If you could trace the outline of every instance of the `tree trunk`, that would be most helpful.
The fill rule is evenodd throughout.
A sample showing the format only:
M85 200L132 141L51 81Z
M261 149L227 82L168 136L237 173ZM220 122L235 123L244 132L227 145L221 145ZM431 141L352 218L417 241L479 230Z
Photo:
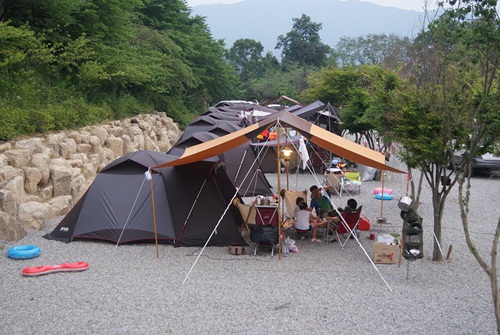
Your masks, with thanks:
M498 243L500 235L500 217L497 222L497 227L494 236L491 253L491 265L489 269L487 267L483 267L488 275L490 280L492 293L492 297L497 326L497 333L500 334L500 308L499 291L498 282L497 265ZM480 265L482 265L480 261ZM467 224L468 226L468 219Z
M492 296L494 306L495 314L497 325L497 333L500 334L500 309L499 292L497 271L497 267L496 265L497 261L497 257L498 241L500 233L500 217L497 223L497 227L495 235L493 242L491 255L492 255L491 267L491 271L489 274L491 284Z
M433 203L434 221L433 252L432 261L443 261L443 256L440 249L440 246L442 234L442 208L441 203L442 199L440 198L439 189L433 189Z
M488 266L487 262L483 259L475 247L470 235L469 229L468 212L467 210L470 196L470 172L465 176L458 177L459 195L459 206L466 242L469 250L483 270L486 272L490 280L494 310L497 326L497 333L500 334L500 308L499 293L497 269L497 257L498 243L500 236L500 217L498 220L492 244L492 248L490 253L491 257L491 265ZM465 190L464 191L464 183L465 184Z
M435 235L433 239L434 243L433 248L433 255L432 260L435 261L443 261L443 256L440 249L441 237L441 219L439 218L435 218L434 223L434 235Z

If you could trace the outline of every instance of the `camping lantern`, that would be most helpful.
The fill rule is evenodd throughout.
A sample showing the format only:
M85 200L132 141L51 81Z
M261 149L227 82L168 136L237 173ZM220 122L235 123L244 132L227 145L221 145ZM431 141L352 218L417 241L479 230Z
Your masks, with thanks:
M289 162L293 151L287 146L286 145L282 151L281 151L283 156L285 160L286 166L286 173L287 183L286 190L289 190Z
M283 155L285 159L286 160L290 160L291 155L293 151L287 146L285 146L285 147L282 151Z
M423 258L423 236L422 219L415 211L411 210L408 212L404 212L403 239L403 251L402 256L409 261Z

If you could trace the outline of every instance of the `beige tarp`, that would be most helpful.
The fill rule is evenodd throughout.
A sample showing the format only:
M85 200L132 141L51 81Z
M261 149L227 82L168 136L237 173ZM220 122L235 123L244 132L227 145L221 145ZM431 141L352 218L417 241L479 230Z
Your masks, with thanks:
M264 120L237 131L198 145L188 147L180 158L174 161L157 166L157 168L182 165L195 162L215 156L239 146L245 143L267 129L278 124L282 127L285 127L294 129L310 141L323 148L351 161L378 169L391 171L399 173L406 173L402 171L387 165L383 154L379 152L365 147L330 132L286 111L282 111L269 117Z

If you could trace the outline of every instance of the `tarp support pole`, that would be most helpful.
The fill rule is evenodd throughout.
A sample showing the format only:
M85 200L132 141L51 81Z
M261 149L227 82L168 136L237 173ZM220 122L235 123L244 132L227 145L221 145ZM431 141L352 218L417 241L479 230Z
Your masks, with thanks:
M241 160L240 159L240 164L239 164L237 172L233 180L233 184L235 184L239 175L241 168L247 153L247 150L245 150Z
M282 224L280 207L281 195L280 196L281 190L281 179L280 181L281 173L281 156L280 141L281 143L280 134L280 130L281 126L278 118L276 127L277 129L277 159L278 169L277 184L280 189L278 191L278 203L277 207L278 215L278 252L279 260L283 259L282 258L281 241L281 226Z
M158 236L157 233L157 224L155 207L154 192L153 182L152 178L151 167L149 167L148 172L151 178L150 179L150 187L152 203L153 222L154 226L155 245L156 247L156 257L159 258Z
M122 230L116 244L112 254L111 257L112 260L116 252L116 250L120 242L124 232L130 220L131 215L133 210L134 210L136 204L142 189L144 185L144 183L147 178L147 176L142 182L140 187L133 204L131 208Z
M178 246L178 244L185 228L190 217L196 205L200 195L203 190L207 180L209 176L207 176L204 180L201 187L200 188L192 205L184 223L181 231L177 237L176 239L175 246Z
M382 177L381 175L382 181L382 196L381 200L380 215L380 225L382 225L383 211L384 198L384 194L385 176L385 172L383 171L381 171Z

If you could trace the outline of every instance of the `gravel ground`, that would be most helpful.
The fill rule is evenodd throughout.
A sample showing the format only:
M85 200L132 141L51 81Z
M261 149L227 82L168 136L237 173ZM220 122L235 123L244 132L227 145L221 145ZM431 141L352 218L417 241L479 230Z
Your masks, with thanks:
M202 249L159 245L159 259L152 244L116 246L108 243L88 242L62 243L41 238L59 222L53 219L42 231L32 231L20 242L3 244L3 255L0 259L0 300L1 334L249 334L264 333L287 334L497 334L489 280L466 247L460 220L456 189L449 195L443 219L443 253L453 244L450 260L442 263L432 262L432 205L430 191L425 187L419 212L424 217L424 259L409 263L405 259L401 264L372 266L367 255L372 258L373 244L368 238L369 232L361 232L360 242L367 254L352 240L342 251L338 243L328 244L297 240L299 253L272 257L265 249L255 257L248 246L246 255L238 256L229 255L225 247L208 247L194 264ZM473 179L470 215L472 236L476 246L488 263L493 235L500 213L500 178L479 177ZM396 201L384 201L383 214L389 220L381 226L373 221L380 216L381 202L373 198L372 189L382 186L380 182L363 182L361 194L354 196L363 207L363 212L372 222L372 232L376 234L401 233L402 223ZM56 264L85 260L91 265L87 271L72 273L57 273L36 277L22 277L23 267ZM39 257L30 260L18 261L7 258L4 254L12 245L36 244L43 250ZM388 173L384 185L394 190L396 200L406 193L404 176ZM289 176L291 188L302 190L317 182L310 174ZM339 206L345 206L348 197L334 198ZM268 175L269 180L274 183L277 175Z

